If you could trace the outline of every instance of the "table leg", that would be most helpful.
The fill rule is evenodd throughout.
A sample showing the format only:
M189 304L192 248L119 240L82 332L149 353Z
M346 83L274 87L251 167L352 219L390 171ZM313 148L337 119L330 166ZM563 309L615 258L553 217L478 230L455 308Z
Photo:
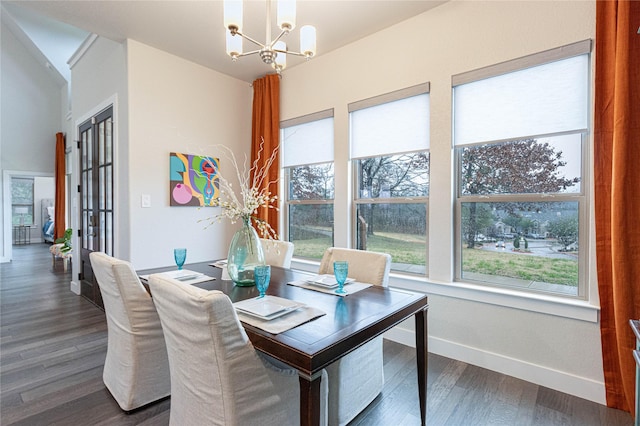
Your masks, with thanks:
M417 362L418 384L419 400L420 404L421 424L426 425L427 393L427 382L428 360L428 355L427 344L428 340L427 327L427 308L415 313L416 335L416 354Z
M310 377L299 373L300 399L300 425L319 426L320 422L320 394L321 372Z

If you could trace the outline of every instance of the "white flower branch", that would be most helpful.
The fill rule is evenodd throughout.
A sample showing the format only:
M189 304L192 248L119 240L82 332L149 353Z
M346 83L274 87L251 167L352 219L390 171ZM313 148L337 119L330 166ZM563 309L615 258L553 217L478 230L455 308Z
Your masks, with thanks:
M263 237L277 239L277 234L267 222L256 217L257 212L259 208L274 208L278 210L278 195L272 195L268 188L279 180L269 180L268 173L277 157L278 146L273 151L263 167L258 167L264 151L264 140L261 139L260 147L256 158L253 162L251 168L247 170L247 161L246 156L241 168L232 150L223 145L214 145L213 147L221 152L221 156L227 160L235 172L240 187L238 195L234 189L233 185L209 159L209 165L216 170L216 174L219 190L219 196L214 202L213 206L218 206L222 208L222 212L214 216L199 221L208 221L210 225L226 218L233 223L240 219L252 222ZM268 180L268 185L263 183ZM253 172L253 179L250 178Z

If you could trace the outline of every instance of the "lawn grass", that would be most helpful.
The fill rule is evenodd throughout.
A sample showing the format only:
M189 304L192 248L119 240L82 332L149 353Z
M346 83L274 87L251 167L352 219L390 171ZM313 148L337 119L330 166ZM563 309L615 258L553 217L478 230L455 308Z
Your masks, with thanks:
M316 238L310 239L298 240L294 241L294 256L299 257L311 259L315 259L320 260L323 254L327 247L331 245L331 241L326 238Z
M392 262L413 265L426 265L426 245L424 236L403 234L383 233L381 232L367 238L367 251L373 251L387 253L391 254L392 258Z
M555 284L566 285L576 287L578 283L578 260L558 259L527 254L494 252L477 249L471 249L463 248L462 253L462 266L463 272L475 273ZM394 263L427 266L424 236L378 232L374 235L367 238L367 250L389 253ZM311 239L295 241L295 256L313 259L321 259L325 249L332 243L326 238Z
M426 265L426 253L424 236L386 233L377 233L367 238L367 250L387 253L391 254L393 263L401 263L413 265ZM324 252L330 242L325 238L315 238L295 241L295 256L314 259L321 259Z
M464 272L468 272L507 277L540 282L573 286L578 286L578 262L573 260L551 258L524 254L491 252L478 249L471 249L465 248L462 252L462 268Z

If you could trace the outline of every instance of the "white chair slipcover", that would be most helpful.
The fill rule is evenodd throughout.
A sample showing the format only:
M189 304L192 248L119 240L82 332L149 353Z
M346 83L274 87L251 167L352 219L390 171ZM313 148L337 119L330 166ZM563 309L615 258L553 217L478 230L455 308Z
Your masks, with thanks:
M369 405L381 391L384 384L383 361L383 336L379 336L328 366L327 371L329 379L329 426L345 425L355 418L361 411ZM324 254L319 269L319 274L333 274L333 262L339 260L345 260L349 262L348 276L356 279L356 281L375 285L388 286L388 279L391 262L390 254L332 247L327 249Z
M89 258L103 298L108 330L108 344L103 373L104 384L122 409L129 411L170 395L170 374L166 346L159 318L152 300L129 262L116 259L101 252L92 252Z
M300 401L298 372L259 353L254 349L239 320L230 299L220 291L208 291L158 275L150 275L150 287L162 324L168 348L172 388L170 424L175 426L192 425L202 426L211 425L254 425L265 426L298 425L300 420L299 406ZM321 382L321 424L327 424L327 379L324 370Z
M261 239L260 238L265 258L265 263L268 265L286 268L290 268L294 249L294 244L288 241L268 239Z

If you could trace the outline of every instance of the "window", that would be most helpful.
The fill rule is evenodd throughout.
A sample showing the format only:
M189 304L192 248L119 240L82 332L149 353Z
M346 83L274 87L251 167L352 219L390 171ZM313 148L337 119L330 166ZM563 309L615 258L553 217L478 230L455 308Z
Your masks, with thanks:
M353 237L354 247L363 250L386 252L392 256L392 271L427 275L427 217L429 186L429 84L427 83L354 103L349 105L351 136L351 156L354 174L355 233Z
M30 226L34 224L34 179L26 177L11 177L11 184L12 218L12 225L16 226L21 225Z
M590 41L586 41L453 77L454 140L457 169L457 228L456 257L457 279L536 292L542 292L571 297L584 298L586 291L581 271L585 261L586 224L585 167L585 150L588 133L589 63Z
M334 144L333 109L281 122L282 163L285 191L284 190L285 225L286 239L294 243L295 248L294 256L312 259L321 259L326 248L333 246L334 158L333 148Z

